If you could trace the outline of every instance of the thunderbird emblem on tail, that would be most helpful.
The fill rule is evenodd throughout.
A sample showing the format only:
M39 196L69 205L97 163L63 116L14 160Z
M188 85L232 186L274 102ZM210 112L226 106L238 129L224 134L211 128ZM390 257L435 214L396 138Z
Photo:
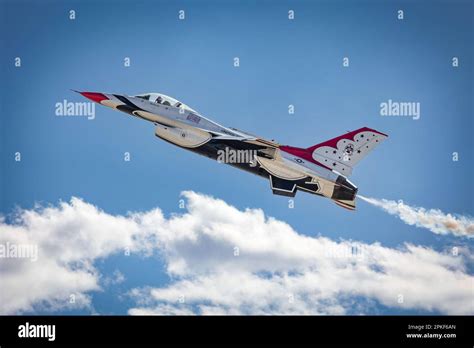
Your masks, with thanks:
M329 198L339 205L354 211L357 187L346 178L351 175L354 166L380 143L386 139L387 135L373 129L364 127L307 148L302 148L282 145L233 128L224 127L203 116L185 104L164 94L148 93L132 96L87 92L78 92L85 97L93 101L154 123L156 136L170 143L269 179L270 185L274 194L293 197L298 190L304 191Z

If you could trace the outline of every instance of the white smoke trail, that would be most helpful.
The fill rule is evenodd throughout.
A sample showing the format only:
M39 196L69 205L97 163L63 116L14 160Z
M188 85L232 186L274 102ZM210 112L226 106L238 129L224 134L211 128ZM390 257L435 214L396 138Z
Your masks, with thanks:
M438 209L427 209L420 207L415 207L404 204L401 200L397 202L392 200L370 198L358 195L358 197L367 202L382 209L390 214L397 216L407 224L428 229L434 233L446 235L451 233L456 236L462 236L470 238L474 238L474 221L472 217L464 216L455 216L451 214L446 214Z

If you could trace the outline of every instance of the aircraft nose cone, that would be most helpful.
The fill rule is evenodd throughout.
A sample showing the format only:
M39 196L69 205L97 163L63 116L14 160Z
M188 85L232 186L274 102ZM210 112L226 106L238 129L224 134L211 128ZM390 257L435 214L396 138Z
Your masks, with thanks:
M80 94L89 99L95 102L99 103L104 100L110 100L105 95L101 93L91 92L79 92Z

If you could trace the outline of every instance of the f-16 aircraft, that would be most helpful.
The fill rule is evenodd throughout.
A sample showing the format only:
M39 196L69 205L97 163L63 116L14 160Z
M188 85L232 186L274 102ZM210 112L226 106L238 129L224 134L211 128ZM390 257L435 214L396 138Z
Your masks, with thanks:
M78 92L87 98L102 105L118 110L153 123L155 127L155 135L164 140L178 146L258 175L269 180L273 194L294 197L298 190L329 198L339 205L350 210L355 210L355 201L358 188L348 180L355 165L380 143L386 139L387 135L371 128L363 127L318 144L305 148L282 145L272 140L270 141L237 129L225 127L203 116L187 105L169 96L158 93L147 93L131 96L90 92Z

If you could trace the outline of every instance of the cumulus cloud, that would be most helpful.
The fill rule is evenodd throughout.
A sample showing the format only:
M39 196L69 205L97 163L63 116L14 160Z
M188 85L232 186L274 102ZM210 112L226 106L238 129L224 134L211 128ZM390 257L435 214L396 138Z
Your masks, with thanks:
M388 307L454 314L473 314L472 287L474 279L467 268L471 254L463 248L457 255L407 243L396 249L380 245L308 236L297 233L288 223L266 216L261 209L240 210L221 200L193 192L184 192L186 211L165 218L160 210L114 216L106 213L94 206L76 198L57 206L18 211L13 222L0 221L0 243L37 244L39 252L37 262L19 259L0 259L0 313L17 313L47 306L57 309L72 306L67 301L71 293L77 294L75 306L91 306L91 293L101 289L100 275L93 263L128 248L133 252L149 255L155 252L159 253L166 269L171 281L163 287L141 287L130 290L130 295L137 303L129 310L129 314L345 314L376 313L378 304ZM110 279L122 282L123 276L118 273Z
M366 306L377 302L385 306L458 314L473 313L472 300L472 285L474 277L467 273L463 257L438 252L429 248L407 244L398 249L388 248L377 244L367 244L348 241L336 241L323 237L311 237L299 234L288 224L265 215L261 209L248 209L241 211L220 200L192 192L185 192L188 212L168 219L157 231L167 263L167 271L177 279L166 287L137 289L132 290L132 296L143 303L130 310L130 314L178 314L189 312L203 314L329 314L364 313L374 309ZM367 303L361 308L358 304L357 298L365 298Z
M398 202L391 200L370 198L359 195L358 197L369 203L382 209L392 215L398 216L401 220L410 225L425 228L436 234L452 234L461 237L461 236L470 238L474 237L474 218L467 216L457 216L450 214L446 214L438 209L427 209L420 207L409 206L401 201Z
M94 265L95 261L126 250L147 254L151 253L154 245L153 236L154 226L162 223L163 217L160 210L153 210L144 214L121 216L112 216L77 198L72 198L70 202L62 202L58 206L40 207L30 210L19 210L13 215L11 224L0 219L0 244L4 252L0 261L0 314L18 313L40 309L53 310L91 307L90 291L101 291L101 277ZM37 259L25 257L17 257L11 252L15 247L34 246L37 250ZM116 273L113 281L120 281L120 274ZM106 284L110 283L110 279L106 278Z

